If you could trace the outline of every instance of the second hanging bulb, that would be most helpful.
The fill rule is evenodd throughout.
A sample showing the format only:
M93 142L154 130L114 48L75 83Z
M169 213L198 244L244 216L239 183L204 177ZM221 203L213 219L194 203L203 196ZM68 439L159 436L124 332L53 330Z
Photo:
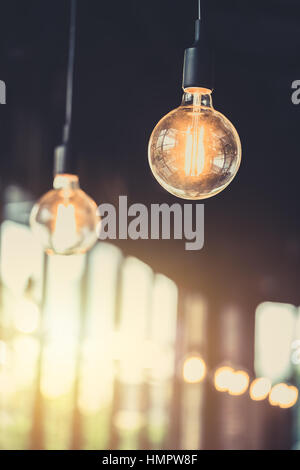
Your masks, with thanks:
M90 249L95 243L97 239L97 226L100 220L97 214L97 205L79 186L79 180L76 175L68 174L57 174L54 179L53 189L49 191L37 201L32 210L30 218L30 223L33 233L37 235L47 253L52 254L68 255L84 253Z

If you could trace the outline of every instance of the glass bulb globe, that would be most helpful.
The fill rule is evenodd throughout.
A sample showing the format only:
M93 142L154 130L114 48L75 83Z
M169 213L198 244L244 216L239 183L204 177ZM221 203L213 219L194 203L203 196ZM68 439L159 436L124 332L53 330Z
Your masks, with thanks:
M54 177L53 190L49 191L37 201L31 212L30 219L30 223L33 233L38 237L47 253L65 255L84 253L90 249L95 243L97 239L96 229L100 219L97 213L97 205L79 186L79 180L76 175L66 174L59 174Z
M241 159L241 146L239 137L234 127L227 118L213 108L211 94L211 90L200 88L186 88L184 92L182 103L178 108L172 111L160 120L154 129L150 138L148 151L150 167L156 179L167 191L180 198L197 200L212 197L227 187L238 171Z

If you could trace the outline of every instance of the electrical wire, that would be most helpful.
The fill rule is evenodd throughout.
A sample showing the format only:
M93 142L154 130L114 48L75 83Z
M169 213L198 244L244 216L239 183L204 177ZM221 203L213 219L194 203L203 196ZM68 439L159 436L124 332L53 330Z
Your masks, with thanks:
M63 132L63 144L67 147L69 143L71 127L72 117L73 88L74 68L75 53L75 49L76 17L76 0L71 0L70 11L70 21L69 40L68 63L67 73L66 94L66 101L65 122Z
M201 0L198 0L198 18L200 21L201 17Z

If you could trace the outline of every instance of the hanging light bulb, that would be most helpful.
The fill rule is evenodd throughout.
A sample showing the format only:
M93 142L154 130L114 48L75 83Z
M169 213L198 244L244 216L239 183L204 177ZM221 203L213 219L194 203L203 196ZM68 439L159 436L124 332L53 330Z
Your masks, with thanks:
M56 148L54 160L54 177L53 188L40 198L33 207L30 217L30 223L33 233L38 236L45 250L49 254L67 255L85 253L96 243L98 226L100 219L97 213L96 203L79 187L79 178L74 172L74 162L71 162L69 144L70 138L72 111L73 80L75 48L76 4L76 0L71 0L70 19L69 53L68 62L66 96L66 114L63 132L63 144Z
M79 186L79 180L76 175L68 174L57 174L54 179L53 190L49 191L37 201L32 210L30 218L30 224L33 232L40 240L45 250L49 254L57 254L66 255L84 253L90 249L95 243L97 239L96 229L100 219L97 214L97 205Z
M154 176L161 185L168 191L178 197L186 199L203 199L211 197L223 190L232 181L238 170L241 158L241 147L239 137L234 127L225 116L213 109L210 89L197 88L185 88L181 106L168 114L159 122L153 131L149 144L149 163Z
M241 146L239 137L234 127L228 119L213 108L211 93L212 93L212 55L206 33L200 18L200 1L199 4L199 18L196 22L195 44L185 51L183 86L184 93L181 105L162 118L155 127L150 138L148 152L150 168L158 182L168 191L178 197L186 199L205 199L213 196L227 187L238 171L241 159Z

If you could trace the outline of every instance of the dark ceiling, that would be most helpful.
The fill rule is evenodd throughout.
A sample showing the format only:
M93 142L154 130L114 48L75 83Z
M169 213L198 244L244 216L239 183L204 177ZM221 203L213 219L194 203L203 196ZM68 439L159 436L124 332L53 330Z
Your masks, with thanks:
M300 159L299 131L300 127L300 106L293 105L291 99L291 82L300 78L300 3L296 0L202 1L202 15L208 25L216 50L214 105L234 123L240 135L243 148L243 160L238 176L224 192L205 202L205 248L198 252L186 252L182 241L130 241L119 243L125 252L135 254L187 287L198 289L212 298L216 296L224 301L241 298L276 298L283 301L299 302L300 228L298 202ZM183 50L192 43L197 0L134 0L103 2L98 0L78 1L77 41L74 100L73 154L77 159L83 188L96 199L97 203L116 201L118 194L128 194L129 203L180 202L160 188L152 176L147 163L147 143L154 125L165 114L180 103ZM59 143L63 119L68 30L69 1L9 0L0 3L0 78L7 83L7 105L0 108L1 129L1 174L5 183L17 182L36 196L50 188L53 148Z

